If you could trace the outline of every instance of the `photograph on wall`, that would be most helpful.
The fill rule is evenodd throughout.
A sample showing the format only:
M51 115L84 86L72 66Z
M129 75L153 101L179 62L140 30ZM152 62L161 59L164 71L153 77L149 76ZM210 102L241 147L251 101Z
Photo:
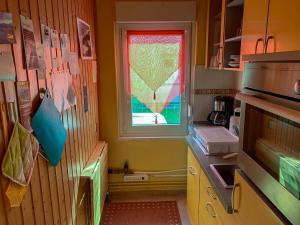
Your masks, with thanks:
M46 69L45 54L44 49L44 45L42 44L37 44L37 53L39 61L39 68L37 69L42 70Z
M14 26L13 22L12 15L11 13L0 12L0 44L12 44L16 43Z
M90 25L88 24L84 21L78 18L77 19L77 23L78 35L80 47L81 58L84 59L92 59L92 43L91 34Z
M27 82L17 82L16 85L17 87L18 103L20 115L20 121L23 126L29 131L32 132L31 123L31 116L32 104L31 99L29 82L25 81Z
M41 29L42 39L42 43L45 45L43 46L47 46L50 47L51 43L51 31L50 27L47 26L43 24L41 24Z
M65 71L66 77L67 77L68 87L67 93L65 97L65 102L69 103L67 104L65 104L65 110L76 105L76 92L73 84L73 80L71 74L70 75L69 71Z
M0 81L15 81L16 77L16 73L14 63L13 56L11 51L6 51L8 52L0 52Z
M56 48L52 48L50 49L51 53L51 67L55 69L60 67L61 65L61 59L62 58L58 57L56 50Z
M61 72L53 72L51 75L52 86L54 103L57 109L60 113L66 108L68 108L64 105L67 104L65 101L68 89L68 80L63 71L59 71Z
M70 52L69 55L69 66L70 72L73 76L74 75L80 74L80 70L78 58L78 54L75 52Z
M59 31L51 29L51 42L52 48L60 48L60 42L58 32Z
M36 48L36 45L34 33L33 24L32 20L21 15L20 17L21 21L21 23L23 38L25 53L26 65L28 70L38 69L39 65L39 61Z
M62 63L67 63L69 60L70 48L70 44L69 39L67 34L60 34L61 46L62 59Z

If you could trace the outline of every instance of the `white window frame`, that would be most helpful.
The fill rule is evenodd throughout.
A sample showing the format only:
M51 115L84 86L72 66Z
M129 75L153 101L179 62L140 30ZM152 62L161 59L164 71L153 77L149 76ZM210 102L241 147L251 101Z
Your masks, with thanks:
M170 22L150 23L146 23L116 23L115 30L115 43L117 85L118 107L118 116L119 138L181 138L188 134L188 104L190 89L191 66L192 46L192 32L193 22ZM127 32L129 30L141 31L146 30L185 30L185 60L185 88L181 95L181 106L180 125L176 125L132 126L131 95L127 92L128 82L128 75Z

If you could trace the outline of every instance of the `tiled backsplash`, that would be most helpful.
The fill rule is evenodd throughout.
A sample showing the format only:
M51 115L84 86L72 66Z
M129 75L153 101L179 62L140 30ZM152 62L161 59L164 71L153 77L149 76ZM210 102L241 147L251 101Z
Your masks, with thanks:
M193 117L194 121L206 121L208 115L213 109L213 105L214 97L218 95L227 95L234 96L241 88L241 80L242 74L241 72L231 71L208 70L203 66L196 66L195 70L194 91L194 98Z
M238 91L237 89L233 89L227 88L229 89L195 89L194 92L195 95L232 95L234 96Z

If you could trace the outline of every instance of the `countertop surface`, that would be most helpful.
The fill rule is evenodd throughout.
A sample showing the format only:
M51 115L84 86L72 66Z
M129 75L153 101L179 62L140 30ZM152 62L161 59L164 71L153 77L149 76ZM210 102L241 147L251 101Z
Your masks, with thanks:
M232 158L228 159L222 159L222 157L218 156L209 156L205 155L200 146L195 139L192 130L191 134L186 137L186 140L190 148L193 152L194 155L200 164L205 174L210 182L223 206L228 213L232 213L232 208L231 197L232 189L228 189L224 188L217 176L215 175L210 166L212 164L237 164L237 157ZM192 126L191 130L195 129ZM195 127L199 126L200 125L196 125Z

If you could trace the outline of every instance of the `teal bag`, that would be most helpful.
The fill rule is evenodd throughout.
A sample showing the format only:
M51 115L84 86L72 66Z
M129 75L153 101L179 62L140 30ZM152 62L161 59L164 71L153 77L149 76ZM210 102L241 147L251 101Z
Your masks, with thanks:
M52 166L56 166L59 162L63 151L67 136L67 134L62 122L60 115L54 104L53 99L49 95L47 90L40 106L34 116L33 116L31 124L34 131L35 135L42 147L44 153L46 157L49 161Z

